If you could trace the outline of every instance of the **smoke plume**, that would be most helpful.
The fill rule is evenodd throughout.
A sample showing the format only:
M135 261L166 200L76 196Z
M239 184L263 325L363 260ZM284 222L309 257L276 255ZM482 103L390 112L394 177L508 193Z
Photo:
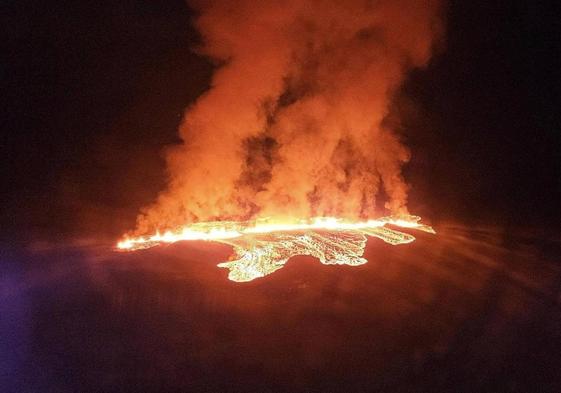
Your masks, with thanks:
M442 5L440 0L307 0L215 1L195 0L190 4L199 13L195 23L204 40L198 52L214 60L217 66L209 90L187 109L179 132L183 143L168 153L169 187L139 216L137 232L146 232L203 220L240 219L265 216L286 217L336 216L350 218L373 216L384 208L398 214L406 212L407 186L401 174L401 167L409 159L409 153L393 130L383 121L388 113L392 96L401 85L408 70L425 66L442 31L441 17Z

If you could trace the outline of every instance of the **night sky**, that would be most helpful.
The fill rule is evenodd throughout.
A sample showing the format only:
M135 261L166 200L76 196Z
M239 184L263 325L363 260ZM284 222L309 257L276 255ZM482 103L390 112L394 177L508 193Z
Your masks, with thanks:
M199 39L189 23L193 15L183 1L106 1L54 2L14 1L2 4L3 48L1 81L4 101L2 120L2 158L1 226L3 235L23 237L102 236L113 237L132 227L139 208L153 200L165 183L163 148L178 141L177 128L185 108L207 88L213 65L189 51ZM434 221L452 219L507 225L559 226L561 148L559 98L559 22L554 11L539 2L450 2L447 37L427 70L414 71L396 99L392 110L402 118L401 134L412 151L412 160L404 172L411 187L410 210Z
M400 248L370 240L365 255L370 262L359 267L321 265L310 257L297 257L271 276L245 284L228 282L226 270L215 267L232 252L226 245L192 242L127 254L115 253L111 247L119 236L133 228L139 209L152 201L165 186L164 148L180 142L176 133L186 107L208 88L214 65L191 51L200 39L189 23L194 14L183 1L36 1L2 1L0 16L2 55L0 65L2 107L0 215L0 392L188 391L323 391L560 391L561 302L561 94L561 20L557 8L540 1L450 1L447 12L447 35L427 69L413 71L393 102L389 120L401 119L398 131L413 154L403 173L411 186L409 209L437 229L437 236L421 233L413 244Z
M153 200L166 181L162 150L177 141L177 128L185 108L207 88L213 66L190 50L197 42L197 35L189 25L191 12L183 1L33 2L4 2L2 16L4 31L1 81L4 101L2 120L2 164L1 225L3 234L10 236L116 235L133 226L139 208ZM394 110L402 118L401 132L414 157L404 173L411 186L410 210L424 214L429 219L491 220L503 224L559 225L561 147L559 103L559 42L559 22L553 10L534 2L503 2L472 1L449 4L447 37L428 69L414 72L395 101Z

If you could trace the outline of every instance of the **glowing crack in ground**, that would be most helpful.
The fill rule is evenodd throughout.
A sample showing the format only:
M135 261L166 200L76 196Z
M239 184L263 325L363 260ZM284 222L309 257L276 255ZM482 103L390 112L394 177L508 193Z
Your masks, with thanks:
M162 235L158 233L149 237L127 238L117 244L119 250L135 250L153 247L163 243L171 243L184 240L209 240L231 245L235 251L230 260L217 265L229 269L229 279L233 281L244 282L268 275L283 267L291 257L300 255L318 258L322 264L342 264L354 266L363 264L368 261L363 257L368 237L376 237L392 245L410 243L416 239L412 235L390 228L385 225L418 230L430 233L435 233L432 227L419 223L421 217L409 216L387 217L360 222L347 222L333 218L316 218L309 222L287 223L270 222L266 219L253 222L206 222L194 224L175 232L167 232Z

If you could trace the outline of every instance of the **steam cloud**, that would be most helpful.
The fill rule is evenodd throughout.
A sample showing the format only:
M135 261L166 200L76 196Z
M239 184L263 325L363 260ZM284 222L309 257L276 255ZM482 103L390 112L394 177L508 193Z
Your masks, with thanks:
M137 232L145 232L182 225L189 222L223 219L245 219L257 216L307 217L316 216L335 216L351 218L374 216L383 206L393 213L406 213L407 187L401 174L401 167L409 159L409 153L397 136L383 121L388 112L392 96L400 86L408 70L427 65L434 45L442 33L441 12L443 2L436 0L283 0L195 1L190 5L200 13L195 23L203 38L203 44L198 50L215 61L218 66L209 89L186 113L179 132L184 143L168 153L169 185L152 206L147 207L138 219Z

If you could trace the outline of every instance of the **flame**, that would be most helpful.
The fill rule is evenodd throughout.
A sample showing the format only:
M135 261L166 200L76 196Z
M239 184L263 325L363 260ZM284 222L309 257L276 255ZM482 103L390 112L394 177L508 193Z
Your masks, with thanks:
M203 222L185 226L174 232L168 231L144 237L126 237L117 243L117 250L132 251L180 241L197 240L214 241L232 245L236 259L218 264L219 267L230 268L229 278L234 281L249 281L269 274L281 268L293 255L312 255L325 264L336 264L359 265L367 262L363 257L367 237L376 237L393 245L409 243L415 240L414 236L387 227L387 225L403 228L419 230L435 234L434 228L421 223L418 216L407 215L405 216L391 216L355 222L348 221L333 217L317 217L307 221L300 221L261 219L249 222L226 221L222 222Z

